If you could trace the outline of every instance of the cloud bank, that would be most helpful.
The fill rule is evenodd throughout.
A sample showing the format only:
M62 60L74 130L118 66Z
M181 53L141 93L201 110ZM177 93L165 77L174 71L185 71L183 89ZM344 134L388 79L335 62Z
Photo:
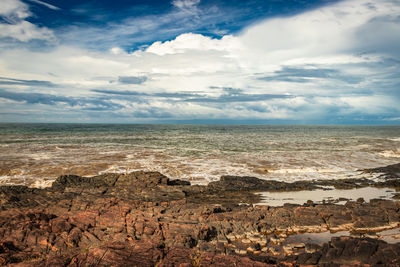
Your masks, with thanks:
M224 35L219 38L198 33L184 32L167 41L153 41L148 45L131 51L111 45L108 50L86 48L79 44L63 43L65 31L60 35L55 34L49 29L32 24L25 19L32 15L28 4L15 0L5 0L0 15L5 22L0 23L0 36L4 43L14 41L25 42L35 39L58 42L53 48L40 51L21 45L5 48L0 53L0 109L4 115L0 117L2 121L20 120L35 121L35 114L49 113L48 117L38 116L38 121L69 120L75 116L84 121L99 122L147 122L213 120L242 121L324 123L373 123L396 122L400 112L400 18L400 5L398 1L385 0L381 1L353 0L340 2L290 16L271 18L257 22L235 34ZM203 13L200 0L175 0L171 2L173 8L170 15L191 17L195 22L197 14ZM113 35L125 34L128 28L122 24L113 26ZM93 37L83 35L82 43ZM69 29L69 36L75 36L74 32Z

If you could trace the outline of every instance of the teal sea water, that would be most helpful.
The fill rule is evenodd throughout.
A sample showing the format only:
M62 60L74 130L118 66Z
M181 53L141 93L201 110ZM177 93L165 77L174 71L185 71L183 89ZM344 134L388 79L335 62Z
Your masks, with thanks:
M24 184L38 187L49 186L56 177L63 174L75 174L87 176L110 172L128 172L136 170L159 171L172 178L186 179L201 184L218 179L222 175L250 175L265 179L277 179L287 181L307 179L335 179L365 176L359 169L377 167L400 162L400 126L279 126L257 125L246 126L236 125L114 125L89 124L0 124L0 184Z

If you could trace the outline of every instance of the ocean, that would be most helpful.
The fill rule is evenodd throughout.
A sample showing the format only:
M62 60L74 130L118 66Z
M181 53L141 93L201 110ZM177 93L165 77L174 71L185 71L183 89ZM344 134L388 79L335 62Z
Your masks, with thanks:
M122 125L98 124L17 124L1 123L0 128L0 185L23 184L32 187L48 187L59 175L70 174L89 176L105 173L121 173L139 170L158 171L173 179L184 179L196 184L203 184L217 180L222 175L254 176L260 178L287 181L319 179L333 179L366 177L374 179L373 174L362 173L362 169L389 165L400 162L400 126L296 126L260 125L142 125L138 124Z

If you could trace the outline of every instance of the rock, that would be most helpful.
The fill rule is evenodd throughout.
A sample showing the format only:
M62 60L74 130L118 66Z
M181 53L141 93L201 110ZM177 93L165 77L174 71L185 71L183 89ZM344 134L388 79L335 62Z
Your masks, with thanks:
M188 181L187 181L176 179L172 180L168 180L167 183L167 184L173 186L177 185L182 186L190 186L191 183Z
M21 251L13 244L15 243L8 241L4 241L6 242L0 242L0 254L4 253L8 253L12 252Z
M222 190L227 191L263 191L261 190L270 191L275 191L298 190L310 189L308 190L319 188L311 183L304 182L298 181L300 182L289 183L267 180L259 179L255 177L241 176L222 176L219 181L211 182L209 183L208 187L212 190L218 191Z
M280 245L284 240L284 239L275 235L274 235L270 237L270 242L274 243L272 244Z
M364 198L361 197L357 199L357 203L364 203L365 202Z
M247 254L247 250L235 249L235 253L239 255L243 255Z
M376 168L362 170L365 172L368 173L383 173L385 178L388 179L396 179L400 178L400 163L396 164L390 165L384 167L380 167Z
M206 186L191 186L188 182L173 180L157 172L135 172L128 174L106 174L87 178L71 175L59 177L50 189L34 189L21 186L0 187L0 264L5 265L18 262L19 266L57 265L68 265L88 266L93 265L114 266L123 265L127 262L139 266L190 266L194 264L224 266L251 266L315 264L348 264L352 262L384 264L397 263L400 251L397 244L388 244L382 241L358 237L335 238L321 246L308 243L303 240L288 244L291 235L296 233L335 230L353 230L368 232L396 226L400 221L400 203L387 200L374 200L369 203L350 201L345 205L307 203L307 205L285 205L281 207L251 206L260 199L252 192L261 190L284 191L316 188L321 182L303 182L289 183L262 180L252 177L241 177L227 176ZM340 181L340 186L351 186L351 181Z
M305 252L309 254L315 253L316 252L320 250L321 250L321 246L317 245L318 244L309 243L307 244L305 244Z

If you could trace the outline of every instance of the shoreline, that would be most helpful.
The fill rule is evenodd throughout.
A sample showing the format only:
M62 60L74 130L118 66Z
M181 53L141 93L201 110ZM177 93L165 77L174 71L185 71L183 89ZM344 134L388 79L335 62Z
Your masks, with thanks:
M344 205L326 203L285 204L277 207L254 205L262 198L255 192L266 191L285 192L314 189L332 186L338 189L348 188L377 187L400 188L399 164L364 171L384 173L379 182L363 179L308 181L290 183L262 180L252 177L223 176L220 181L210 182L207 186L193 185L183 180L171 180L157 172L135 172L128 174L106 174L85 178L73 175L61 176L49 188L39 189L22 186L0 186L0 264L15 264L20 266L55 265L74 266L89 265L108 266L112 265L165 266L179 265L186 266L225 266L229 265L248 266L277 266L309 264L336 266L343 264L400 264L400 243L395 242L399 236L400 216L400 202L373 198L369 203L360 198L355 201L348 200ZM315 241L322 239L320 235L325 236L317 245Z
M104 127L83 125L75 127L68 125L61 127L51 124L44 127L24 125L1 128L1 155L4 160L0 161L0 185L20 184L35 187L47 187L59 176L73 174L87 177L109 173L129 173L135 171L157 171L173 179L181 179L200 184L216 181L223 175L251 176L263 179L291 182L298 180L363 178L373 179L377 175L363 174L357 170L399 163L399 127L393 129L377 127L370 128L358 127L335 127L261 126L251 127L181 126L177 125L161 126L153 125L141 126L133 125Z

